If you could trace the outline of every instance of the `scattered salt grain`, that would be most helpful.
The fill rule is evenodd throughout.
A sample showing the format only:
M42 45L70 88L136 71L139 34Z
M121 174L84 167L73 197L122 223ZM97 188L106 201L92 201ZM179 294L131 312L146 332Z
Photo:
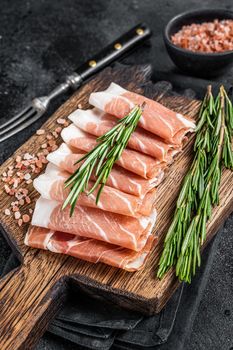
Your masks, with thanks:
M58 149L58 146L56 145L54 145L51 147L51 151L54 151Z
M19 211L16 211L14 214L14 216L16 220L20 219L21 215Z
M27 180L31 179L31 175L28 173L27 172L24 176L24 179Z
M24 220L20 219L18 221L18 226L21 227L23 223L23 221Z
M38 129L36 132L37 135L43 135L45 132L45 130L43 129Z
M29 153L25 153L23 157L24 160L29 160L34 158L34 155L30 155Z
M51 140L52 139L52 135L51 134L47 134L49 135L46 135L47 140Z
M52 132L52 133L56 140L57 137L58 139L58 133L55 131Z
M13 211L14 212L19 212L19 207L15 205L15 207L14 205L12 209Z
M64 125L66 122L66 120L62 118L58 118L57 121L58 124Z
M18 155L16 158L16 162L18 163L22 161L22 157Z
M62 130L62 128L61 127L57 127L55 130L55 131L58 135Z
M20 199L19 201L19 205L23 206L25 202L24 199Z
M31 200L29 196L26 196L25 199L26 203L29 204L31 203Z
M23 222L26 223L30 221L30 216L28 214L24 214L22 217Z
M5 209L5 215L9 216L11 213L9 209Z

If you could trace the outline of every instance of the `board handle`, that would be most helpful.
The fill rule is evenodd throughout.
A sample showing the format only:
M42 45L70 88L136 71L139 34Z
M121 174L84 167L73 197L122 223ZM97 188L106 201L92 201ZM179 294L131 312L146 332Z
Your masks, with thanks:
M0 280L0 349L3 350L29 350L33 348L45 331L49 323L54 316L65 299L66 293L66 280L62 276L61 269L56 271L51 279L51 273L45 273L43 266L43 257L35 250L30 250L21 267L11 272ZM53 269L53 263L49 267Z

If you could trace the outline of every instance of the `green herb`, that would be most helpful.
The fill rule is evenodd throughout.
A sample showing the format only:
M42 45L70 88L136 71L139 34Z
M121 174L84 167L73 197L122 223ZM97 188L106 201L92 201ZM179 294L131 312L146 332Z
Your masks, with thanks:
M95 174L96 180L94 185L87 194L87 195L91 194L98 186L98 190L96 198L96 203L97 205L102 191L114 164L120 157L128 142L131 135L134 131L142 114L144 104L141 106L135 106L126 117L120 119L116 125L106 133L97 139L99 144L75 163L76 164L83 162L79 167L65 182L65 187L72 187L63 205L63 210L69 203L71 207L70 215L72 215L77 201L80 194L87 191L90 178L93 173Z
M231 147L231 139L233 130L232 126L233 122L233 111L231 102L222 86L215 102L209 86L205 97L200 111L198 124L196 130L196 138L194 148L195 156L190 169L184 180L177 203L173 221L169 229L165 239L164 249L160 259L157 275L160 279L172 266L176 265L176 274L181 281L190 282L192 275L195 275L196 269L201 264L200 249L206 237L206 224L211 215L213 205L219 204L219 188L221 177L222 165L229 169L233 169L233 155Z

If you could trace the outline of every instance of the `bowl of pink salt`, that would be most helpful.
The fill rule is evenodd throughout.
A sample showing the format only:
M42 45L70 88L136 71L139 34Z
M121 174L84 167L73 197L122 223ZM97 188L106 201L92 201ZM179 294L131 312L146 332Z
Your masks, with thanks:
M233 62L233 12L225 9L203 9L183 13L171 19L165 28L164 33L164 40L169 56L178 68L190 74L205 77L209 77L218 75L224 72Z

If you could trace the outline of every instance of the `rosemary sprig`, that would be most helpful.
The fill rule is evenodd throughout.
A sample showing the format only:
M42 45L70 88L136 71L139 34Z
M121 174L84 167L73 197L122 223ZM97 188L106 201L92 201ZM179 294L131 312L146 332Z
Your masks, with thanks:
M195 265L197 254L200 250L201 246L204 242L206 237L206 227L208 219L211 217L213 205L219 205L219 191L222 169L222 164L227 168L232 169L232 153L231 146L227 143L231 138L229 132L232 133L232 129L230 123L232 116L229 115L229 111L233 109L230 100L225 99L227 95L223 87L221 87L220 92L216 100L216 112L214 122L214 128L211 142L212 142L211 150L208 155L208 168L205 177L205 188L199 200L199 204L194 217L193 217L188 229L182 245L181 252L176 265L176 275L180 278L178 279L191 283L191 274L195 275L195 270L191 272L191 267Z
M200 249L206 237L206 225L208 220L211 216L213 206L219 204L219 187L221 178L222 166L233 170L233 154L231 146L231 140L233 132L233 110L231 102L222 86L220 92L216 99L215 103L209 87L201 108L197 128L197 133L194 147L195 157L189 172L186 176L177 202L177 206L172 224L167 234L165 241L164 250L160 259L157 276L161 278L171 266L176 265L176 274L181 281L191 282L191 276L195 274L197 266L200 266L201 261L200 254Z
M118 123L109 131L97 139L99 144L75 163L76 164L83 162L78 168L65 182L65 188L70 187L71 189L66 199L63 204L63 210L69 203L71 207L70 215L72 215L77 201L80 194L87 191L90 178L94 172L96 179L94 186L87 192L87 195L91 194L97 187L99 187L96 198L96 204L98 204L99 198L114 164L120 157L128 142L131 135L134 131L142 114L144 108L144 104L141 106L135 106L128 115L118 121Z
M157 275L160 279L173 265L175 265L180 254L182 243L186 234L191 217L192 212L197 205L196 196L201 197L204 189L204 176L207 166L207 153L210 149L210 129L212 125L211 121L214 110L214 100L211 91L211 87L209 86L199 113L199 122L196 129L196 139L194 147L196 154L189 171L185 177L183 183L177 202L174 217L165 239L164 249L159 262L159 267ZM196 252L197 261L198 266L200 263L200 253ZM196 262L194 265L194 270L196 267Z

